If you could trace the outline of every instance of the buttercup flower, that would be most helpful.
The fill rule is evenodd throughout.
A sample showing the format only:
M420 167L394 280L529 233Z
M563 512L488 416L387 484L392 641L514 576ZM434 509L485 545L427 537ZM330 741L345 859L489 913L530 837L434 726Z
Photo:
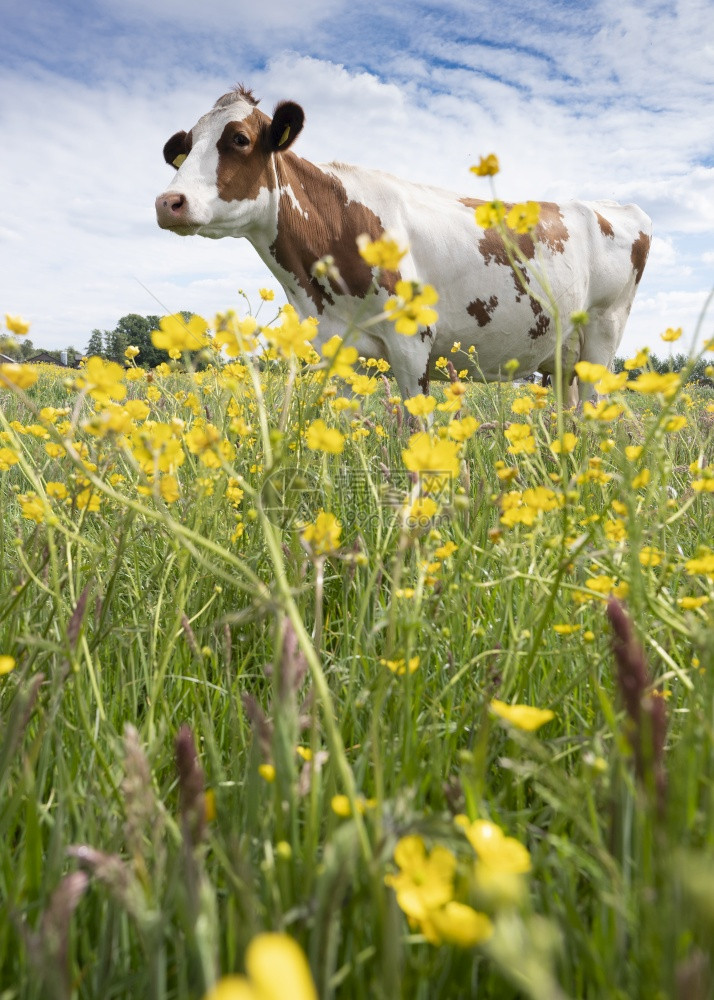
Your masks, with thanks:
M498 173L500 168L498 157L492 153L480 158L478 165L470 167L471 172L478 176L492 176Z
M6 313L5 318L6 328L12 333L19 336L26 335L29 331L30 327L30 323L26 321L20 316L13 316Z
M438 313L431 307L438 302L439 296L435 289L428 285L423 286L416 282L401 280L396 283L395 290L396 296L389 299L385 305L385 310L389 315L390 320L394 322L396 332L409 336L416 334L419 328L428 326L438 321Z
M306 958L298 944L285 933L263 933L254 938L250 943L246 952L245 961L247 976L233 975L225 976L204 996L204 1000L288 1000L318 1000L318 996Z
M555 717L553 711L521 704L509 704L497 699L493 699L490 704L491 710L502 719L519 729L532 733Z
M370 267L376 267L394 272L398 271L400 262L407 253L407 249L401 247L393 237L386 233L376 240L372 242L367 234L360 235L357 239L358 250L360 255Z

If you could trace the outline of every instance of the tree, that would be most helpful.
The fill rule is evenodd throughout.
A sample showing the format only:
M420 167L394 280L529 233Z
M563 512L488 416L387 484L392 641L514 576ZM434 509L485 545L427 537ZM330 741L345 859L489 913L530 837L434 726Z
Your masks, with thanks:
M137 314L127 314L118 321L114 332L122 336L125 341L125 346L134 346L139 348L139 354L135 360L136 364L146 368L152 368L167 360L166 352L154 347L151 338L151 332L159 327L160 320L158 316L151 315L144 317Z
M92 332L86 350L86 355L90 357L95 355L103 357L105 356L104 340L104 335L102 331L95 328Z
M105 354L108 359L123 365L125 359L125 351L128 345L127 339L124 333L116 327L113 331L105 333Z

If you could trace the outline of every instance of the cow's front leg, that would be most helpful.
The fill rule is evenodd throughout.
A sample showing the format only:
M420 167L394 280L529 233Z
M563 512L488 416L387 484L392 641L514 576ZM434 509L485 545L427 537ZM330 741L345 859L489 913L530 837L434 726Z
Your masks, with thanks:
M413 336L407 337L393 333L388 346L388 355L393 374L397 382L403 401L420 394L428 395L430 388L430 365L431 353L434 336L431 328L426 328Z

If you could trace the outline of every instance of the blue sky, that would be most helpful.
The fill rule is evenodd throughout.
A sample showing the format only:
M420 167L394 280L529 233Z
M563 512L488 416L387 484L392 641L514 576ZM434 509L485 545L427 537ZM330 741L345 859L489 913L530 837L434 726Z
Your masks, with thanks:
M32 322L31 336L38 346L84 348L94 327L111 329L121 315L191 309L207 315L239 304L238 287L255 299L259 286L278 287L246 241L181 239L156 228L153 203L172 175L161 156L162 144L176 129L189 129L221 93L238 81L254 87L268 113L279 99L297 99L306 110L307 124L296 151L313 161L344 160L480 197L489 190L467 170L482 155L495 150L502 163L497 189L504 199L611 198L639 203L654 219L655 242L620 354L647 343L662 355L667 349L658 336L668 326L683 326L690 335L714 278L714 29L710 1L550 0L447 0L441 3L407 0L380 5L359 0L266 0L260 5L233 0L137 0L51 3L39 0L4 15L6 43L0 74L0 125L4 139L0 184L5 208L0 215L1 311L20 313Z

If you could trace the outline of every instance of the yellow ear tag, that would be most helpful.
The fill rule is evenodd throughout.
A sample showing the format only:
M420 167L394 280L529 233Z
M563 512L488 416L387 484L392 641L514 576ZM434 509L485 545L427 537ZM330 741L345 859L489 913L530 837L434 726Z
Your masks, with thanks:
M278 145L281 146L286 142L289 137L290 133L290 126L286 126L284 130Z
M178 169L187 158L187 154L179 154L172 162L173 166Z

